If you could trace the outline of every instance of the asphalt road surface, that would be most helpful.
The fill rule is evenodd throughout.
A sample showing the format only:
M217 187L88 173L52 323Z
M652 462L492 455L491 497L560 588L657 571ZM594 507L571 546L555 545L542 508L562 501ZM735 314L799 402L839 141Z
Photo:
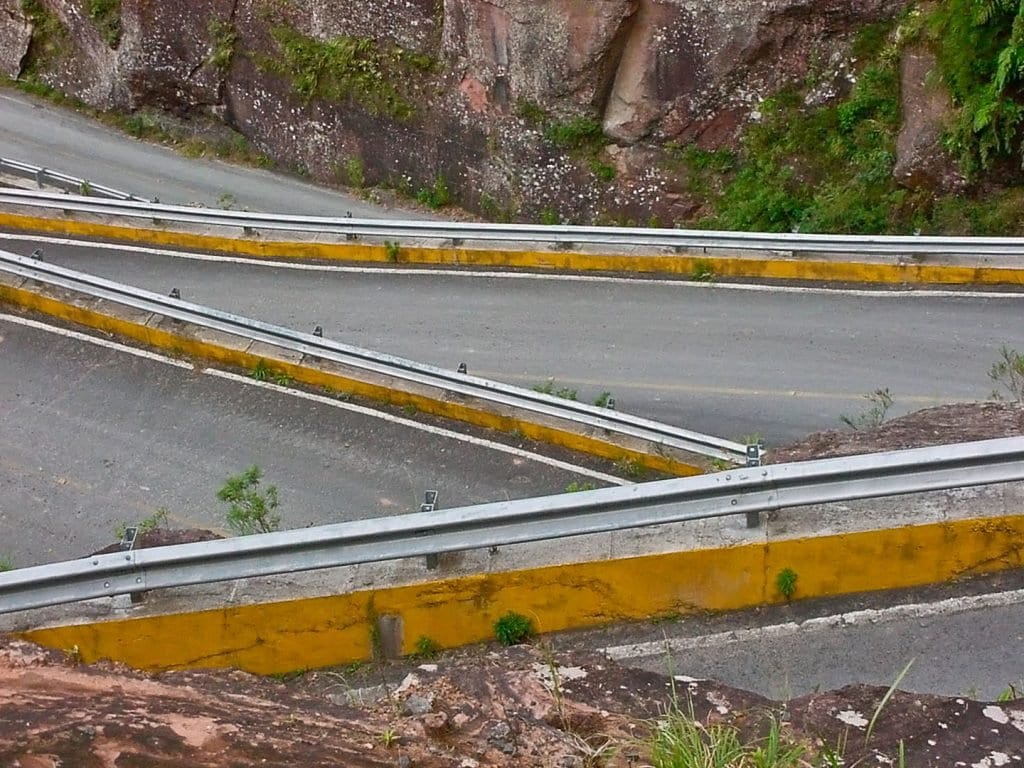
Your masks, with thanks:
M169 509L173 526L223 529L225 508L214 496L227 477L256 463L279 489L283 527L292 528L417 511L425 490L438 489L443 508L560 492L571 482L595 482L592 478L530 460L284 394L139 357L0 319L0 556L20 566L83 556L116 540L113 532L119 523L138 523L162 507Z
M888 687L900 678L899 689L992 701L1012 685L1019 694L1024 688L1024 656L1019 652L1024 636L1024 578L1011 572L966 584L816 601L735 613L709 619L695 616L657 626L631 625L571 635L564 642L604 648L624 663L654 671L701 679L711 679L780 700L858 683Z
M306 271L247 264L185 260L167 256L32 241L0 240L0 248L26 254L39 246L46 260L162 293L177 286L187 300L298 329L322 325L328 338L453 369L464 360L472 373L530 387L553 377L589 401L607 389L615 396L618 408L698 431L736 440L756 433L777 446L816 430L841 428L840 415L857 415L870 405L863 395L887 387L895 399L893 415L947 402L986 399L994 387L986 375L1002 344L1024 350L1024 297L943 297L734 291L684 283L577 282L573 280L426 274L414 271Z
M75 113L23 95L10 89L0 89L0 156L56 170L143 197L154 198L169 204L201 204L217 208L229 200L235 209L343 217L348 210L356 217L379 217L391 214L387 209L369 204L356 198L313 185L296 178L259 169L235 166L215 160L186 158L170 148L140 141ZM422 214L402 212L403 218L420 218Z

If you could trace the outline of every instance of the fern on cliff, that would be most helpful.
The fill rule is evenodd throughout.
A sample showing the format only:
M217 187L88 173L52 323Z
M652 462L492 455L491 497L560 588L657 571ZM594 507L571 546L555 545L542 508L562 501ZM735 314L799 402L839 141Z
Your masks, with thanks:
M1024 105L1021 100L1024 77L1024 0L946 0L931 16L931 30L943 77L959 109L959 117L947 136L947 146L959 157L963 170L970 175L989 169L999 160L1018 156L1024 161L1020 133L1024 117Z

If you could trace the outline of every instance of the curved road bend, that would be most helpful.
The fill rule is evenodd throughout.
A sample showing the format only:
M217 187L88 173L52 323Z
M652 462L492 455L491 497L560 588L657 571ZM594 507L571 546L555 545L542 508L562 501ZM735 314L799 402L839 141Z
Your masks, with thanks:
M589 401L607 389L616 397L619 409L735 440L757 432L775 446L817 430L839 428L841 414L857 415L869 405L863 395L887 386L895 399L892 416L945 402L986 399L994 387L986 375L1002 343L1024 350L1024 330L1019 323L1024 297L954 297L757 292L682 283L584 282L555 278L489 277L388 270L290 269L258 264L187 260L153 253L107 249L100 245L74 246L0 236L0 247L25 255L39 246L48 261L163 293L176 286L188 300L301 330L320 325L331 339L454 369L464 360L472 373L530 387L554 377Z
M394 211L288 176L259 169L232 165L215 160L186 158L170 148L137 140L85 117L10 89L0 89L0 156L50 168L143 197L158 198L166 204L200 204L218 208L229 201L234 208L279 213L342 216L349 210L356 217L396 216ZM422 218L424 214L402 211L402 218Z
M137 522L166 506L175 526L223 528L223 506L214 496L226 478L255 463L263 468L266 482L278 485L283 528L292 528L417 511L426 489L438 489L443 508L561 492L573 481L605 484L601 480L519 455L513 455L253 385L225 379L26 326L0 314L0 555L19 566L82 556L112 542L117 524Z

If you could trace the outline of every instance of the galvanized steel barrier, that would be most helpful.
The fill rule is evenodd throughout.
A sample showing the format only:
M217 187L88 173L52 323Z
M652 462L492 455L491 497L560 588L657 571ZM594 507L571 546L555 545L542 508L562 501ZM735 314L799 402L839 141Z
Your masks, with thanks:
M678 249L895 255L960 255L1018 257L1024 255L1024 239L987 237L881 236L787 233L775 234L699 230L564 226L336 218L208 209L130 201L100 201L85 197L26 190L0 190L0 205L53 209L104 216L115 216L242 229L246 231L267 230L312 234L317 233L395 240L511 242L558 247L588 245L646 246Z
M1024 438L1016 437L951 445L786 464L744 468L708 475L577 493L418 513L252 536L114 553L0 573L0 613L151 590L492 547L834 502L1024 480Z
M347 366L412 384L440 388L451 395L467 397L528 413L556 418L592 429L637 439L663 447L729 461L745 462L748 455L747 446L613 410L566 399L339 343L314 334L304 333L150 292L5 251L0 251L0 271L67 289L136 309L226 333L245 339L272 344L292 352Z
M46 185L56 187L86 197L97 197L150 203L148 199L132 195L128 193L54 170L7 158L0 157L0 172L21 178L33 180L40 186Z

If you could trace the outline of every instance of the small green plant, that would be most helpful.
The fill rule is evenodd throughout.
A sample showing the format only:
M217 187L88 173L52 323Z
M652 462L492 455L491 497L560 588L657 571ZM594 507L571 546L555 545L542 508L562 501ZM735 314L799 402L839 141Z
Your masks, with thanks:
M531 619L521 614L510 611L499 618L494 625L494 633L499 643L504 646L511 646L524 643L536 633Z
M870 405L863 413L852 417L846 414L840 415L840 421L855 430L877 428L884 422L888 411L894 402L891 394L888 388L877 390L863 397L869 401Z
M0 557L0 572L4 572L9 571L14 569L14 565L13 560L10 556L4 555Z
M396 263L400 260L401 247L398 242L388 241L384 242L386 256L389 262Z
M595 151L606 143L602 127L598 121L587 117L577 117L564 121L551 122L545 127L544 136L547 141L559 148L569 150Z
M110 48L117 48L120 42L122 32L121 21L121 0L86 0L85 7L89 16L96 25L104 41Z
M612 397L610 391L604 391L594 400L594 405L598 407L607 407Z
M419 410L415 404L411 403L408 403L402 407L406 415L411 416L416 415Z
M270 677L278 682L285 683L304 677L309 672L309 668L305 667L302 667L297 669L284 672L270 674Z
M379 734L378 739L385 748L389 748L398 743L400 739L398 732L393 728L387 727Z
M1013 684L1009 684L1007 688L1000 692L996 697L996 701L1002 703L1010 702L1022 698L1021 694Z
M577 400L578 394L577 390L566 386L556 387L553 377L542 384L533 386L533 390L537 392L573 401Z
M780 571L776 576L775 583L776 589L784 598L787 602L791 601L795 594L797 589L798 574L791 568L787 567Z
M151 532L167 524L170 513L168 509L160 507L151 515L141 521L138 525L138 532L140 535Z
M291 386L293 382L293 378L288 374L284 372L274 372L273 377L274 383L280 386L285 387Z
M547 112L540 106L534 102L524 99L517 99L515 106L516 115L531 125L537 126L543 124L548 118Z
M420 659L431 659L437 657L442 650L442 646L432 638L426 635L421 635L416 641L413 657Z
M695 719L692 707L686 713L675 702L657 719L647 739L652 768L804 768L813 764L808 759L812 756L807 745L786 738L782 724L773 716L770 721L767 734L762 738L745 743L736 727L723 723L703 723Z
M557 211L549 208L545 208L540 211L539 218L539 223L543 225L550 226L560 225L561 221L561 218Z
M273 372L269 365L261 357L256 363L250 373L250 377L258 381L267 381L272 377Z
M211 39L211 51L207 58L207 62L216 69L223 71L227 70L234 55L237 39L237 32L234 26L229 22L217 19L210 22L207 29Z
M1000 350L1000 356L991 366L988 375L991 380L1005 388L1016 402L1024 404L1024 358L1015 349L1011 349L1003 345ZM999 397L998 392L993 395Z
M345 177L349 186L354 188L361 189L366 186L365 167L362 159L356 155L348 159L345 163Z
M217 203L218 207L224 210L230 210L234 208L237 202L235 196L229 192L223 192L219 197Z
M638 458L623 456L615 464L616 470L626 477L633 480L641 480L646 474L646 469L642 463Z
M451 201L451 195L446 181L443 176L438 175L433 182L432 186L420 189L416 196L417 201L435 210L448 205Z
M717 277L713 266L711 262L703 259L697 259L692 264L690 276L692 281L701 282L711 282Z
M880 701L872 716L865 732L865 745L869 742L879 718L888 702L896 691L899 685L908 673L916 660L915 658L911 658L894 680ZM901 744L901 753L902 751L902 742Z
M616 169L611 165L594 159L590 164L590 170L600 181L609 183L616 178Z
M153 514L139 522L136 526L138 537L144 535L160 528L167 524L170 514L169 510L163 507L159 507ZM114 529L115 538L119 540L123 540L127 534L128 524L124 522L120 522Z
M596 489L596 485L589 482L572 481L566 486L565 491L567 493L571 493L589 491Z
M260 467L253 465L239 475L229 477L216 495L219 500L229 505L226 515L227 524L236 534L243 535L272 532L278 530L280 523L280 517L276 512L279 502L277 488L273 485L267 486L265 490L260 488L262 473Z
M79 194L82 196L89 196L91 193L91 183L87 180L82 180L79 185Z

